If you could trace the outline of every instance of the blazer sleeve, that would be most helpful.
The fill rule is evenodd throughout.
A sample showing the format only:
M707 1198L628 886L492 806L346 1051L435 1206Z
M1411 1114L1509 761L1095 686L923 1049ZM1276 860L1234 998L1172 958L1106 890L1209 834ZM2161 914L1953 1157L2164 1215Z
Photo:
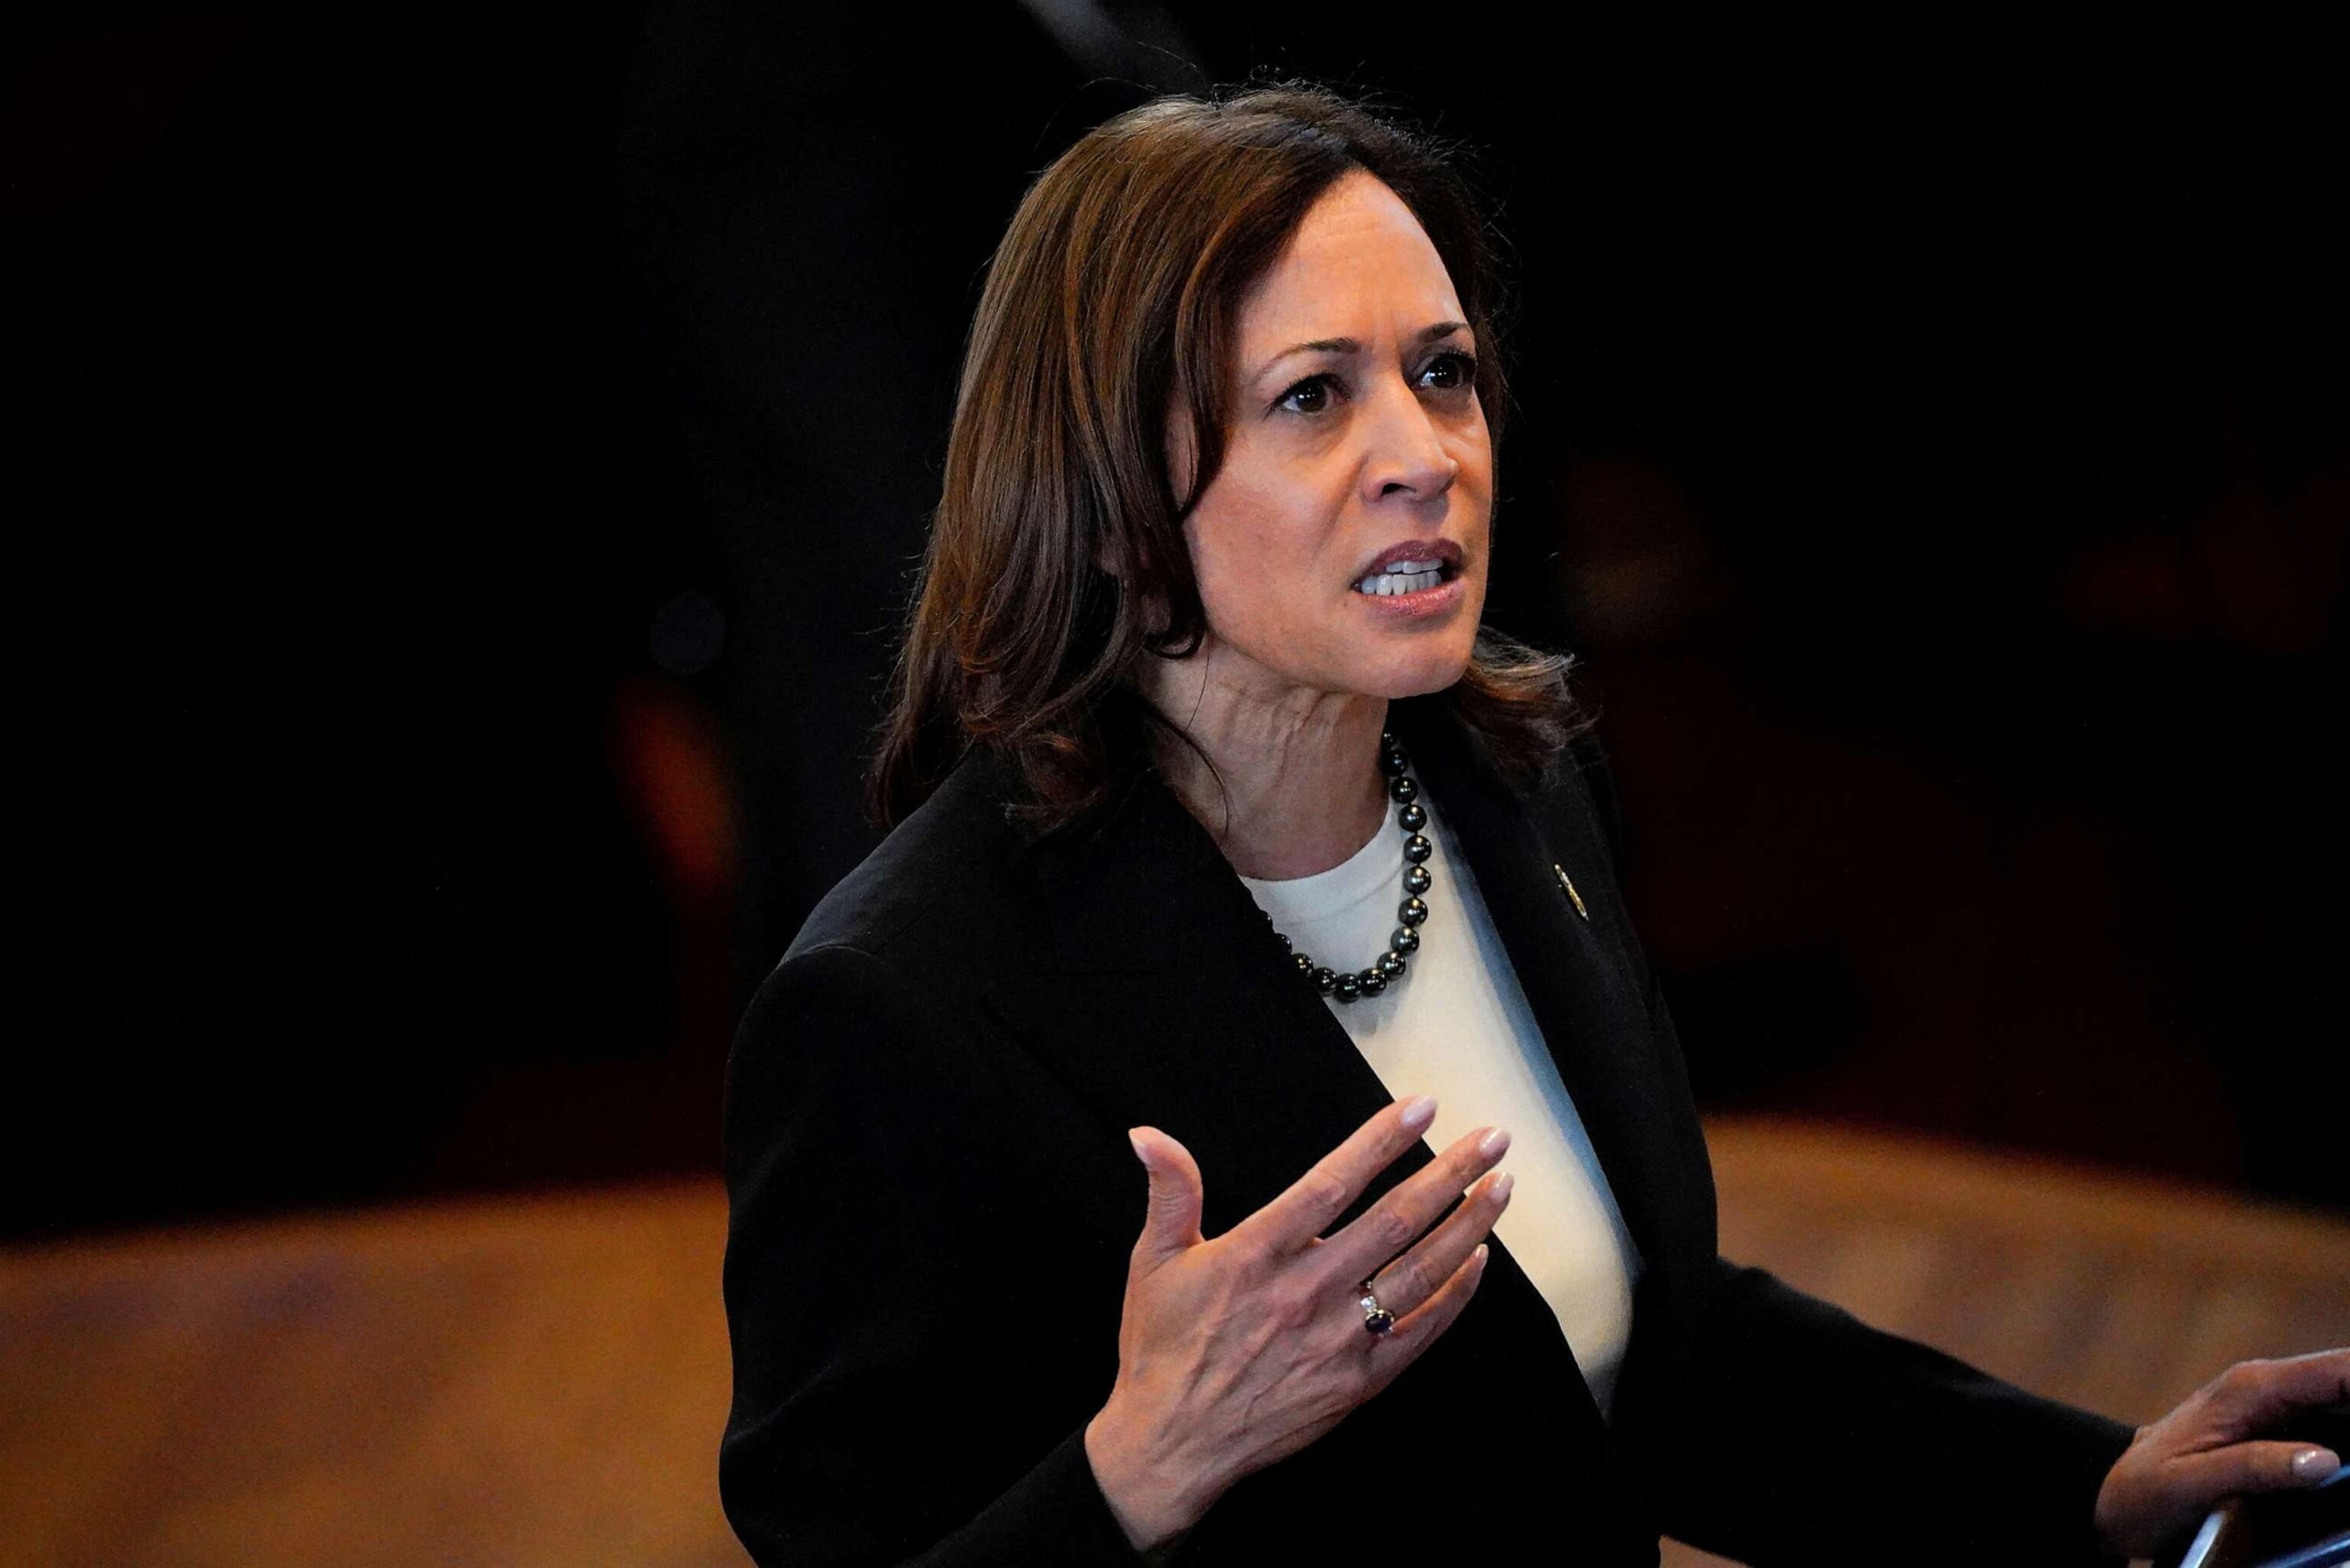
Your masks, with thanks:
M1926 1346L1880 1331L1757 1270L1713 1258L1686 1310L1668 1373L1648 1386L1659 1405L1639 1417L1651 1473L1679 1478L1656 1489L1665 1532L1693 1545L1755 1565L1906 1563L2111 1563L2095 1541L2093 1508L2104 1478L2134 1435L2127 1426L2024 1391ZM1678 1034L1652 966L1632 936L1629 948L1659 1056L1684 1095L1688 1081ZM1595 742L1576 745L1580 772L1620 873L1622 833L1614 789Z
M2104 1477L2131 1438L2130 1429L2099 1416L2033 1396L1929 1348L1870 1328L1836 1308L1792 1289L1763 1272L1720 1262L1678 1385L1682 1397L1669 1419L1700 1434L1704 1466L1659 1500L1667 1534L1751 1564L1968 1563L2097 1564L2113 1563L2095 1541L2093 1507Z
M1090 1472L1078 1426L1041 1435L1014 1406L1021 1350L1004 1282L985 1277L983 1249L1007 1199L984 1175L997 1162L984 1071L957 1044L951 1022L926 1005L919 981L852 947L830 945L787 957L748 1010L729 1064L723 1138L731 1220L723 1283L735 1367L732 1413L721 1448L720 1490L731 1524L763 1568L845 1568L848 1565L1139 1564Z

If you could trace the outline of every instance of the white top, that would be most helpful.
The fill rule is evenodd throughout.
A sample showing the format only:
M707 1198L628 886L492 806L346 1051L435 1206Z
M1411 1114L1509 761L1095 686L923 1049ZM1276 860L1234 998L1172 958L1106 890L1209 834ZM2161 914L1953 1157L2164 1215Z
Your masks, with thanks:
M1404 978L1379 997L1328 1005L1391 1096L1433 1095L1440 1106L1426 1141L1437 1150L1482 1125L1506 1127L1513 1139L1501 1167L1515 1177L1512 1200L1494 1231L1550 1306L1603 1413L1607 1413L1628 1336L1638 1255L1577 1112L1563 1084L1485 905L1440 807L1422 794L1430 817L1430 913ZM1295 949L1335 969L1360 971L1387 948L1402 898L1403 836L1391 801L1387 820L1367 845L1335 868L1300 879L1242 881Z

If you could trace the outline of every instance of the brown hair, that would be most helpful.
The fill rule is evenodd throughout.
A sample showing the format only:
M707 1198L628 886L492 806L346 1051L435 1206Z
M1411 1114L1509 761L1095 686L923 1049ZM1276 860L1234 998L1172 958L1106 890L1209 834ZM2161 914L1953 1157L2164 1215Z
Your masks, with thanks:
M994 256L967 348L939 505L868 785L869 810L886 826L918 806L971 745L991 746L1010 759L1029 796L1023 810L1048 826L1084 814L1147 759L1151 725L1172 729L1134 691L1129 675L1144 656L1183 658L1197 650L1206 625L1181 524L1222 464L1230 341L1242 299L1276 261L1315 200L1349 171L1364 170L1393 189L1417 216L1448 269L1479 346L1477 392L1496 441L1507 400L1492 331L1497 277L1483 223L1461 179L1433 143L1325 89L1294 85L1254 88L1218 100L1164 98L1103 123L1044 171L1027 192ZM1564 680L1568 661L1482 629L1468 670L1445 697L1490 756L1523 783L1545 771L1577 726ZM1176 495L1165 441L1171 411L1187 415L1194 463L1188 495Z

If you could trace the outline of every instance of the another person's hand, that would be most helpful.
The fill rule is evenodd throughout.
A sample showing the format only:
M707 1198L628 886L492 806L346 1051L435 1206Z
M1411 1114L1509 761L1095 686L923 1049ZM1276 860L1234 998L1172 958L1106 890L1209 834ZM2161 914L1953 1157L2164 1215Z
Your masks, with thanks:
M2103 1482L2095 1514L2105 1548L2123 1556L2147 1558L2192 1532L2208 1511L2227 1497L2250 1492L2285 1490L2314 1485L2333 1474L2342 1460L2333 1450L2291 1437L2296 1414L2350 1404L2350 1349L2338 1349L2286 1359L2239 1363L2160 1419L2142 1428Z
M1147 1220L1131 1259L1119 1338L1119 1372L1108 1401L1086 1429L1085 1445L1098 1485L1132 1543L1145 1551L1183 1534L1236 1480L1305 1448L1388 1384L1455 1321L1484 1271L1484 1238L1508 1201L1508 1176L1484 1181L1431 1231L1429 1228L1506 1152L1508 1134L1487 1128L1465 1136L1336 1233L1322 1236L1376 1176L1418 1139L1433 1119L1434 1102L1424 1097L1384 1108L1278 1198L1212 1241L1201 1234L1202 1181L1193 1157L1168 1135L1144 1127L1129 1135L1149 1177ZM1358 1288L1367 1280L1394 1324L1384 1335L1367 1332Z

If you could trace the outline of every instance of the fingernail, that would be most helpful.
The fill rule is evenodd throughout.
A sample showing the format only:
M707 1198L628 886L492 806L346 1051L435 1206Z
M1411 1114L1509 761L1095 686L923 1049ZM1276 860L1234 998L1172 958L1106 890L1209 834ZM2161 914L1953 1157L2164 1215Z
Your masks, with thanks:
M1400 1118L1405 1129L1416 1132L1423 1130L1431 1123L1437 1107L1437 1103L1433 1097L1422 1095L1415 1097L1404 1104Z
M1513 1173L1503 1172L1492 1183L1490 1190L1492 1199L1497 1202L1506 1200L1510 1195L1514 1184Z
M2291 1468L2295 1478L2303 1480L2319 1480L2334 1474L2340 1467L2340 1460L2333 1452L2321 1449L2308 1449L2296 1453L2291 1460Z
M1505 1128L1494 1127L1477 1145L1478 1153L1487 1159L1497 1158L1510 1147L1511 1136Z
M1482 1269L1487 1262L1489 1254L1489 1247L1483 1243L1480 1243L1475 1250L1473 1255L1474 1262Z
M1139 1160L1148 1166L1148 1159L1143 1143L1139 1135L1139 1129L1130 1129L1128 1135L1129 1144Z

